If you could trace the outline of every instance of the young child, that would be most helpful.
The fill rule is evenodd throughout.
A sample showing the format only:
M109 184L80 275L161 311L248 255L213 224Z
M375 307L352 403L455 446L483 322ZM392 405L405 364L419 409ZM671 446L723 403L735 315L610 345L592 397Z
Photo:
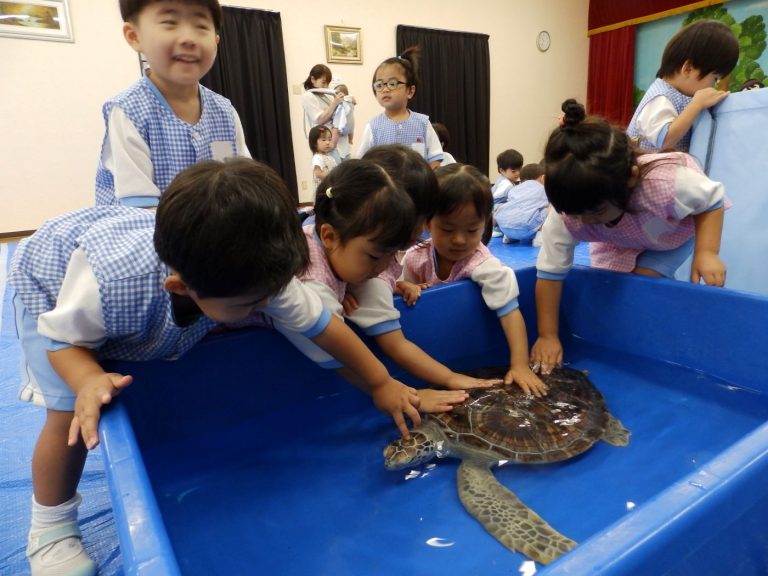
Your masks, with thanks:
M27 366L21 398L46 407L46 419L34 451L32 467L34 498L27 553L33 576L67 574L95 574L96 566L83 550L76 516L80 500L76 491L88 451L98 444L97 428L101 408L131 382L131 376L104 372L100 359L148 360L156 358L172 359L186 352L219 322L239 322L256 308L325 348L364 380L378 407L392 414L407 437L403 413L419 422L416 392L391 379L383 366L344 323L333 317L315 294L293 277L308 265L307 247L288 188L272 169L246 158L225 162L205 161L183 171L170 185L155 211L116 206L87 208L52 219L16 249L8 282L15 292L17 328Z
M379 104L384 108L384 112L373 119L367 124L356 157L362 157L368 149L380 144L403 144L409 146L421 154L432 168L437 168L443 160L443 152L436 134L427 116L408 109L408 102L415 95L418 83L418 59L421 50L417 47L410 47L399 56L386 59L377 68L373 75L372 90Z
M492 188L492 193L494 202L494 206L507 201L507 196L512 187L518 184L520 180L520 171L523 165L524 161L522 154L516 150L512 149L508 149L497 155L497 169L499 174Z
M700 112L713 106L728 96L728 92L714 88L717 82L732 71L738 61L739 53L738 40L727 25L717 20L698 20L686 26L676 33L666 45L656 79L651 85L636 109L627 129L628 134L637 141L642 148L653 151L665 150L675 147L682 151L687 151L690 143L690 129L695 118Z
M510 368L505 377L505 383L516 383L528 394L540 396L546 393L546 387L529 367L527 336L524 320L518 306L518 288L514 272L495 258L481 241L482 233L491 217L493 203L489 180L476 167L456 163L436 170L440 191L434 214L426 223L432 238L410 249L406 254L401 285L404 299L413 303L420 295L422 286L430 287L441 283L470 279L480 285L485 303L498 315L510 349Z
M441 162L441 166L445 166L451 164L456 163L456 161L452 154L447 151L450 143L450 134L448 129L444 124L437 122L433 122L432 126L438 137L441 147L443 150L443 161Z
M533 163L523 166L519 173L521 183L510 188L505 202L496 205L494 217L498 226L503 234L502 242L507 243L532 241L541 227L545 219L549 204L544 188L544 169L540 164Z
M333 116L333 127L338 130L339 138L338 136L337 148L341 161L345 161L351 157L351 147L353 144L355 123L354 120L354 108L357 103L355 97L349 95L348 87L344 84L338 84L335 88L335 96L343 95L343 100L337 107Z
M102 108L106 128L96 178L96 205L120 204L139 207L153 207L172 180L180 171L202 160L221 160L235 155L249 157L240 120L230 101L200 85L199 80L211 69L216 56L221 17L221 9L217 0L200 0L180 2L171 0L120 0L124 37L130 46L145 57L149 66L148 73L132 86L106 102Z
M336 148L339 138L339 131L333 124L334 113L344 100L344 96L329 87L332 77L331 69L323 64L316 64L311 69L303 84L305 91L302 95L302 105L304 112L304 132L308 137L308 129L318 125L324 125L331 129L333 148L331 154L336 159L337 163L341 163L341 158Z
M330 153L333 147L332 138L332 130L323 125L313 126L309 133L309 146L313 154L312 162L313 168L313 189L316 190L321 181L331 170L337 166L336 160Z
M396 184L383 168L368 160L349 160L338 167L322 182L315 199L316 222L314 226L305 226L304 230L310 250L310 265L299 277L305 285L316 291L327 308L340 318L348 284L359 284L382 273L390 264L393 255L412 241L415 219L413 204L406 193ZM341 368L339 363L300 334L276 324L277 328L308 357L325 368ZM466 397L464 391L427 391L419 391L420 401L419 406L422 411L448 410L452 404L463 401ZM433 365L444 370L438 375L449 379L448 369L433 361ZM355 375L343 370L344 377L354 382ZM475 379L465 378L466 383L477 385ZM391 289L388 300L392 300Z
M563 125L552 132L545 148L545 172L546 192L552 206L542 229L542 245L538 256L536 292L539 336L532 349L531 361L546 373L562 363L562 348L558 335L558 312L563 280L572 264L575 246L581 241L590 242L591 266L614 271L672 278L676 270L693 251L691 282L718 286L724 285L725 267L718 255L723 221L724 190L722 185L707 178L691 156L678 152L655 154L638 154L627 134L598 117L586 117L584 106L571 99L563 104Z

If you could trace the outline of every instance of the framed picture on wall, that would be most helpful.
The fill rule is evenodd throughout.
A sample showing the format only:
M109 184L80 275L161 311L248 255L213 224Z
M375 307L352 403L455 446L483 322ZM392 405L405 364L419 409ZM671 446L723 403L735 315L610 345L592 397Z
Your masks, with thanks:
M341 63L362 64L362 46L361 29L348 27L325 25L325 32L326 56L328 63Z
M68 4L68 0L36 0L26 2L0 1L0 36L68 42L74 41Z

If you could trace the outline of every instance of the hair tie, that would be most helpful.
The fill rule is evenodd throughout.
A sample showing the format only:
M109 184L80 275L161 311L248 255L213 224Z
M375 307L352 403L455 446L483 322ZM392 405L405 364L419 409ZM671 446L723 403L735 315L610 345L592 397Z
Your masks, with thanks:
M331 199L333 198L332 191L332 187L328 187L325 192L327 198Z

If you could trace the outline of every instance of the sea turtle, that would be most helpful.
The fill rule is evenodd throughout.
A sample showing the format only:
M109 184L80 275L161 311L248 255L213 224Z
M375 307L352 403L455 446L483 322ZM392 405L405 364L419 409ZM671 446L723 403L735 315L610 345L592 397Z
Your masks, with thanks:
M599 439L615 446L627 446L630 432L609 413L602 395L582 371L570 368L560 368L541 378L549 387L548 395L540 398L527 395L515 384L468 390L469 398L450 412L426 415L420 426L412 430L409 439L398 439L384 450L385 468L394 470L423 463L436 456L452 455L462 460L457 472L458 494L465 508L497 539L509 549L520 552L542 564L548 564L575 546L576 542L557 532L495 479L490 467L504 462L545 463L561 461L585 452ZM508 368L477 370L473 375L485 378L503 377Z

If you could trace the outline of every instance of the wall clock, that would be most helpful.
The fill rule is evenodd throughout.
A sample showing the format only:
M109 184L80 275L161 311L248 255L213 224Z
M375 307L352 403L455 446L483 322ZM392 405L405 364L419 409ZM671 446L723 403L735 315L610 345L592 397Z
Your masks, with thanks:
M550 48L551 44L551 37L548 31L544 30L539 32L536 38L536 44L539 51L544 52Z

